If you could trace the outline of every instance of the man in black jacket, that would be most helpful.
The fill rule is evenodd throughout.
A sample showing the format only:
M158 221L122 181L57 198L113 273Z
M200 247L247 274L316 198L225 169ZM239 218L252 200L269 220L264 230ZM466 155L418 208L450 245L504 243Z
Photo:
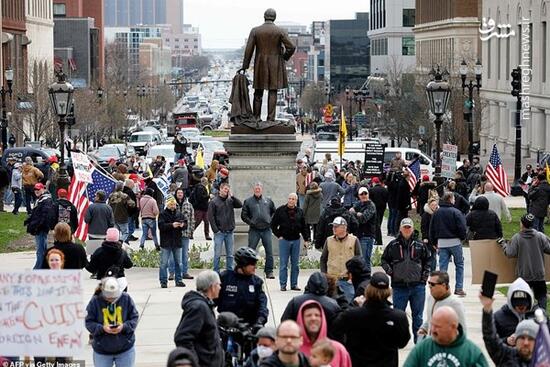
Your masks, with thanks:
M417 334L418 330L422 324L422 317L425 300L425 287L430 271L430 250L421 242L417 240L413 222L410 218L404 218L400 224L400 233L397 238L390 242L384 251L381 261L383 269L392 278L393 300L395 308L405 311L408 303L410 302L412 317L412 330L414 339L416 344Z
M533 228L544 234L544 221L547 214L548 206L550 203L550 184L548 183L544 173L540 173L533 182L528 192L529 205L528 212L534 215L535 219Z
M127 194L130 199L137 204L133 207L129 208L128 235L126 242L139 240L133 234L135 230L135 226L136 220L139 214L139 209L138 205L139 201L138 201L135 193L134 192L134 188L135 184L133 180L127 178L124 183L123 193Z
M304 291L304 294L293 297L288 303L281 317L281 322L289 319L297 321L298 313L301 306L305 301L314 300L320 304L324 311L327 322L327 333L329 338L339 340L332 331L332 324L341 309L335 299L328 296L328 282L325 274L317 271L312 274L309 279Z
M166 209L159 214L158 224L160 232L160 244L161 250L159 275L161 288L167 288L167 283L168 279L167 272L169 261L171 257L174 261L176 287L186 287L182 280L181 262L182 256L182 231L186 228L188 224L183 215L177 209L177 202L175 198L171 197L166 201Z
M301 334L301 330L297 323L291 320L285 320L277 328L276 342L277 352L271 356L261 361L260 367L285 367L289 366L298 367L309 367L310 365L306 356L299 351L303 343L303 337Z
M36 247L36 261L33 269L40 269L42 265L47 248L47 236L54 223L54 215L53 202L50 194L46 191L45 186L41 183L34 184L34 193L37 199L30 215L25 221L24 223L27 227L27 232L35 237Z
M67 190L63 189L58 189L57 194L58 202L54 204L54 216L56 223L60 222L69 224L72 233L74 234L78 227L78 213L76 208L67 198Z
M208 219L208 207L210 195L209 195L207 187L208 185L208 180L206 177L202 177L199 184L194 187L190 196L190 201L193 206L194 211L195 223L195 231L202 221L203 222L205 238L207 240L212 240L209 233L210 231L210 225Z
M445 192L439 203L439 208L433 215L430 226L430 239L434 245L436 243L439 250L440 270L447 272L450 257L452 256L455 264L456 274L455 294L459 296L465 296L466 294L463 289L464 271L464 262L462 246L462 241L466 239L466 224L465 217L459 210L454 207L455 197L453 192Z
M196 279L196 291L190 291L183 297L181 305L183 312L175 333L174 338L175 346L187 348L192 351L199 361L201 367L224 367L224 354L218 327L213 309L214 307L214 299L218 298L221 287L221 282L218 273L211 270L205 270L198 275Z
M216 197L210 201L208 209L208 219L214 233L214 271L219 272L219 262L221 255L222 245L225 245L226 257L226 269L230 271L233 267L233 251L234 239L235 219L234 210L242 207L242 202L238 199L232 196L229 184L224 182L220 186L219 191Z
M277 208L272 219L271 226L273 233L279 240L279 252L280 260L279 279L281 291L287 291L288 263L290 257L291 264L291 289L297 291L301 290L298 286L299 263L300 247L300 234L305 242L309 242L310 238L309 226L306 225L303 210L297 206L298 196L294 193L289 194L287 204Z
M263 197L263 186L261 182L257 182L254 186L253 191L253 195L245 200L243 206L241 213L241 218L245 223L249 225L248 240L248 246L256 251L260 238L265 251L265 270L266 278L270 279L274 279L273 270L273 257L272 242L271 219L275 211L275 206L272 200L268 197Z
M404 311L392 308L388 300L392 292L389 286L389 279L387 275L381 272L375 272L372 277L363 297L358 301L365 303L358 307L353 307L341 313L335 321L336 332L344 335L345 346L350 355L353 366L398 367L398 350L406 346L410 338L408 320Z
M332 227L331 224L336 217L341 217L345 219L348 224L348 233L357 234L358 224L356 217L346 210L342 205L340 199L336 198L330 200L330 205L325 209L320 217L317 227L315 242L315 248L321 250L322 250L327 238L333 235Z
M488 353L493 361L498 366L515 366L526 367L531 365L531 361L535 347L535 343L537 335L540 326L532 319L521 321L517 326L514 333L515 337L515 347L507 345L504 341L500 339L497 335L493 319L493 312L492 308L493 300L480 294L479 298L483 307L482 324L483 340Z
M356 218L359 224L358 232L357 236L361 245L361 251L366 263L369 273L371 269L371 258L373 247L375 243L375 239L377 223L376 210L375 204L369 199L369 191L365 186L358 189L359 202L355 203L353 207L348 211L356 216Z
M387 188L382 185L378 177L373 177L372 180L373 187L369 188L369 197L374 203L376 207L376 215L377 219L376 234L375 238L378 245L383 245L382 238L381 226L384 216L385 211L388 203L388 198L389 194Z
M187 146L188 142L184 135L180 135L182 134L177 134L175 138L174 138L172 142L174 145L174 152L176 153L174 157L174 163L176 162L180 159L182 159L186 158L187 152Z

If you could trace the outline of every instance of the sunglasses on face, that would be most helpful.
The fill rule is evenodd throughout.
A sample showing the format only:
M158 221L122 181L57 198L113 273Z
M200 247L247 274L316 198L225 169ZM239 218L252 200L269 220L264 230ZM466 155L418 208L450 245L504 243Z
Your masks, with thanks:
M430 282L428 282L428 284L430 287L434 287L438 285L444 284L445 283Z
M364 192L362 193L360 193L359 196L364 196L369 194Z

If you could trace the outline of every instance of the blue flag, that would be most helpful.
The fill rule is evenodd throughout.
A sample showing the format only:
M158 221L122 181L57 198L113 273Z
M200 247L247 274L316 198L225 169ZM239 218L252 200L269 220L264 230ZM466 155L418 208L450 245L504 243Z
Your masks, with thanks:
M88 199L92 202L94 201L96 192L100 190L104 191L106 195L106 198L108 198L110 194L114 191L116 182L112 177L110 177L97 168L94 168L91 175L94 182L87 185L87 191Z
M550 366L550 335L546 321L538 325L540 325L535 344L535 348L533 352L533 358L532 356L530 367L545 367Z

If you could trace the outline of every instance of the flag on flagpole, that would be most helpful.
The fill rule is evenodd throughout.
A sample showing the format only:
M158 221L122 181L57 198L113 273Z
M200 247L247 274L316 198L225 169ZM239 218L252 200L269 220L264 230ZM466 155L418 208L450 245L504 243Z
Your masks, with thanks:
M509 196L511 190L510 185L500 157L498 151L496 144L494 144L493 147L489 162L486 168L486 175L489 182L493 184L495 191L499 194L504 197Z
M421 176L419 159L415 159L413 162L408 165L405 169L409 173L408 182L411 193L412 192L416 186L418 181L420 180L420 174Z
M535 341L535 345L531 361L530 366L537 367L542 367L550 365L550 335L547 324L545 319L545 322L539 323L539 330Z
M345 151L345 144L347 136L347 127L345 117L344 109L342 107L341 110L341 119L339 127L339 131L338 150L338 155L340 156L340 160L342 161L342 157Z
M115 188L116 181L100 170L94 167L92 170L91 175L93 182L88 185L86 182L78 181L73 177L69 188L69 200L77 208L78 222L78 227L74 235L82 241L86 241L88 233L88 226L84 219L87 210L89 206L94 199L97 191L102 190L105 192L107 199Z
M545 169L547 182L550 183L550 168L548 164L548 162L546 162L546 166Z
M204 169L205 165L203 153L202 148L199 146L197 150L196 159L195 157L196 165L202 169Z

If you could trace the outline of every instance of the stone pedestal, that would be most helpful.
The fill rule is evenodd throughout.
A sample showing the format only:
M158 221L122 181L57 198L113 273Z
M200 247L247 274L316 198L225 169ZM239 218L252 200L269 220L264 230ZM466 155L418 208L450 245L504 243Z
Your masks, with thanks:
M300 150L301 141L297 141L295 134L231 134L228 139L224 139L224 146L230 154L230 173L229 180L233 195L244 202L245 199L253 195L253 185L259 181L263 183L263 194L272 199L276 207L286 203L289 193L296 191L296 183L295 163L297 154ZM248 245L248 226L240 220L241 209L235 213L237 227L235 233L235 249ZM273 237L274 254L278 254L277 238Z

